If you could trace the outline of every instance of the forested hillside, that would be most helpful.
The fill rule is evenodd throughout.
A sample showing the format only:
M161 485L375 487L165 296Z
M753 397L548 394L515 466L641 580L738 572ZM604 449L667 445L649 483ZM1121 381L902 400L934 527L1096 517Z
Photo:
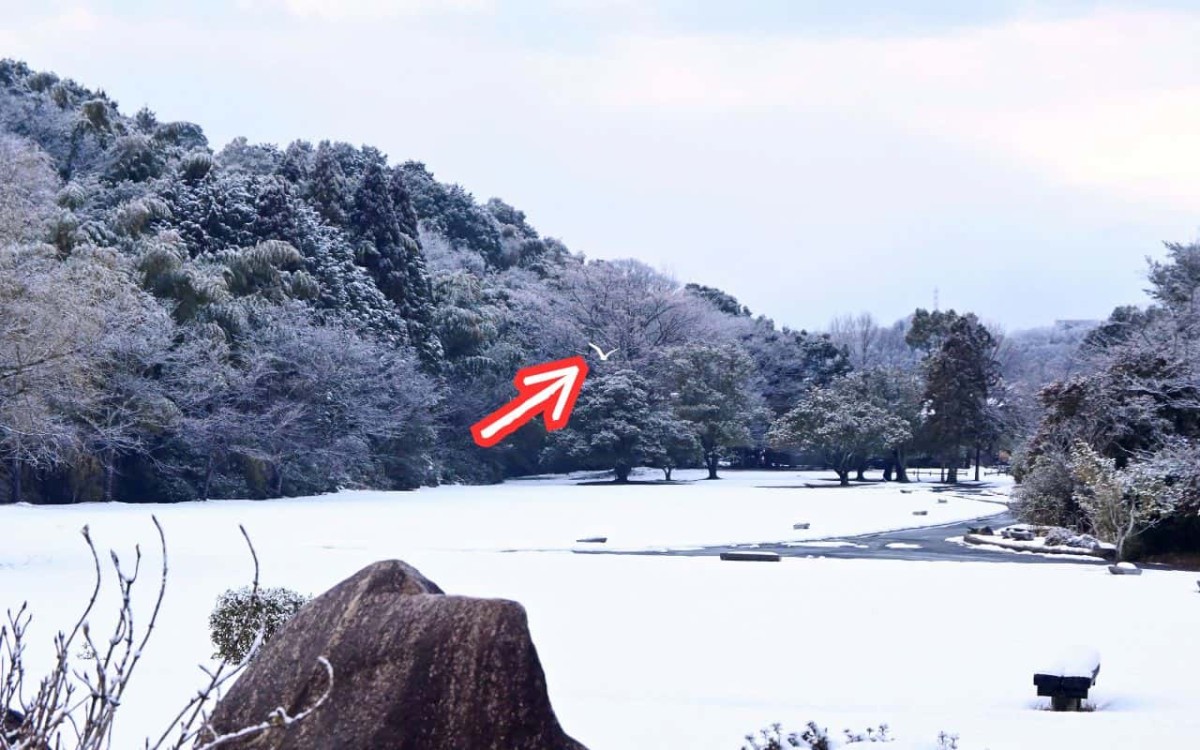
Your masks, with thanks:
M481 451L469 440L468 425L511 396L511 377L521 365L587 351L588 340L616 349L610 371L625 373L683 346L744 344L736 356L752 356L767 401L783 405L808 383L823 382L843 369L843 356L823 337L777 329L769 320L723 310L715 291L690 290L634 261L588 263L555 240L539 236L520 211L496 199L481 204L459 186L441 184L420 162L393 163L372 147L325 142L258 146L239 139L215 151L197 124L160 121L147 109L128 117L103 93L8 60L0 65L0 215L3 249L0 283L0 441L7 501L62 502L102 499L145 501L312 493L344 486L410 487L443 481L493 481L514 473L591 463L561 445L550 451L540 428L530 427L496 450ZM672 453L687 464L702 461L697 442ZM632 449L657 448L657 436ZM751 409L749 391L738 408Z
M921 310L887 327L866 316L835 319L826 333L789 330L753 313L725 291L700 283L682 284L634 260L592 261L532 228L524 213L496 198L481 203L460 186L443 184L420 162L395 160L369 146L296 141L283 148L237 140L217 149L193 123L160 121L149 109L126 115L104 93L9 60L0 64L0 454L4 502L58 503L108 499L138 502L309 494L345 487L408 488L443 482L489 482L520 474L585 468L610 470L623 481L634 466L677 467L765 466L801 462L826 466L847 483L869 466L885 468L885 478L904 481L910 462L943 467L952 482L961 466L1007 457L1042 423L1020 466L1046 489L1030 495L1049 516L1072 518L1072 490L1064 487L1069 437L1082 435L1122 465L1160 447L1182 462L1195 424L1187 389L1138 394L1129 428L1080 427L1080 407L1109 415L1107 382L1152 372L1146 340L1176 326L1195 249L1176 249L1175 263L1156 270L1161 303L1146 311L1125 309L1092 334L1086 324L1063 325L1006 337L968 313ZM492 450L474 446L468 427L513 396L511 378L519 367L575 354L591 355L589 341L616 353L593 364L569 427L549 435L535 423Z

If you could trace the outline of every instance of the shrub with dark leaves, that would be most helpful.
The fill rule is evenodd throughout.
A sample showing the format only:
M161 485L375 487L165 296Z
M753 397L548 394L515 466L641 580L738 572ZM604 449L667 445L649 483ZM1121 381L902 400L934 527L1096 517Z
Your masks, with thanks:
M267 588L255 590L251 587L243 587L236 590L228 590L220 596L209 620L211 639L217 650L215 656L231 662L240 662L247 655L261 629L263 643L267 642L277 631L309 601L309 597L285 588Z

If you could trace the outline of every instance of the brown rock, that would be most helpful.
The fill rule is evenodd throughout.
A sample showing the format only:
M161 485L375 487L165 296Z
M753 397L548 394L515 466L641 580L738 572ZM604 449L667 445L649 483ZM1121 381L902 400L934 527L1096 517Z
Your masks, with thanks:
M220 747L239 750L586 750L562 731L551 706L541 665L529 632L524 608L514 601L448 596L411 566L399 561L376 562L310 602L269 642L222 699L213 714L212 727L222 734L262 722L273 709L282 706L291 716L305 709L324 693L327 677L316 659L326 656L334 669L334 689L325 704L296 724Z

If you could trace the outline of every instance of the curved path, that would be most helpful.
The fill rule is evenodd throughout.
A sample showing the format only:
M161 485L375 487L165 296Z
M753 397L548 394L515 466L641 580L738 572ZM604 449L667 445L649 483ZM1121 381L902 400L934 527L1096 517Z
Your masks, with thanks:
M1009 512L999 515L942 525L814 541L722 546L695 549L644 551L573 550L579 554L618 554L692 556L715 556L727 551L767 551L790 557L812 557L924 561L956 561L961 562L982 561L1016 563L1105 565L1107 561L1090 557L997 551L946 541L947 537L960 537L968 532L968 527L986 525L998 528L1017 522ZM840 543L846 546L832 546Z

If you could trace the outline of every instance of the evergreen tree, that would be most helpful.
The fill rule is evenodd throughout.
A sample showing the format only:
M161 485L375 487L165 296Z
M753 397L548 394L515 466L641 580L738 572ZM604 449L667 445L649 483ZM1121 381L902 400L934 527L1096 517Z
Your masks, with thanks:
M336 227L346 227L353 198L348 180L328 141L322 141L317 148L314 158L309 182L308 196L318 213L325 222Z
M842 486L849 485L851 471L865 459L882 453L911 438L908 426L904 421L863 397L861 386L850 379L843 379L828 387L816 388L800 400L799 404L773 422L767 437L769 443L778 447L812 451L821 455L829 467L835 471Z
M415 239L404 234L401 230L393 197L392 182L382 154L372 149L363 149L367 154L367 162L355 196L351 224L359 240L361 264L370 272L380 289L398 308L407 325L410 344L414 346L427 366L434 366L441 358L440 346L433 334L431 324L433 314L432 291L419 246Z
M718 478L718 464L734 448L747 445L750 441L748 426L754 416L756 401L749 387L754 365L741 350L731 345L722 346L695 343L669 349L661 353L655 368L660 374L657 379L661 387L669 393L668 399L676 416L690 426L702 450L709 480Z
M948 469L947 482L957 482L957 472L966 447L977 448L995 439L1001 433L996 398L1001 382L998 363L995 356L996 342L988 330L973 315L957 316L951 310L949 326L933 333L929 340L941 342L927 357L924 364L925 384L924 394L925 428L927 438Z
M312 145L306 141L299 140L291 142L285 151L278 167L277 174L293 184L300 184L308 179L314 157Z
M626 483L633 468L643 465L651 465L665 453L661 439L669 432L666 424L671 418L669 411L653 398L651 384L643 377L630 369L592 374L585 382L571 417L569 426L551 435L548 458L569 457L585 468L611 468L618 483Z

